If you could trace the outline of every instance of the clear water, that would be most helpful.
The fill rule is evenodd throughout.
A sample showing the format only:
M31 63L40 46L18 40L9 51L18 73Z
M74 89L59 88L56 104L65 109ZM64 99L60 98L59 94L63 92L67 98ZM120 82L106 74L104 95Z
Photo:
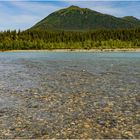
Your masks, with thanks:
M107 135L111 138L127 138L125 137L140 138L139 127L140 118L139 120L140 94L140 53L136 52L113 52L107 53L105 52L101 53L61 52L14 53L5 52L0 54L0 132L0 138L40 138L44 135L47 134L45 138L82 138L81 134L86 133L89 138L95 138L99 136L105 139ZM88 118L92 123L93 121L92 129L85 129L82 124ZM106 127L107 131L104 131L104 125L108 121L111 127ZM70 135L64 128L70 128L72 132ZM126 136L125 132L129 132L130 136ZM61 133L59 137L57 136L58 132ZM78 124L74 125L76 121ZM21 129L15 129L19 127ZM64 134L61 130L65 132Z
M85 53L69 52L71 53L63 52L47 52L27 53L29 52L23 53L17 53L5 52L0 54L0 89L19 90L23 90L26 88L36 87L40 88L41 82L47 82L52 84L57 80L59 86L62 79L61 73L71 74L69 76L78 82L78 79L74 79L75 74L89 74L86 76L91 78L94 74L94 77L99 78L103 77L108 74L108 77L106 82L112 79L108 79L110 75L115 78L116 82L114 86L118 86L116 85L120 83L117 80L121 81L126 84L135 83L137 84L140 83L140 53L136 52L115 52L105 53L107 52L99 53ZM50 76L51 74L52 78L47 80L47 76ZM43 81L42 76L44 79L46 75L46 79ZM90 85L93 83L86 83ZM113 84L112 82L107 84ZM80 78L80 76L76 78Z

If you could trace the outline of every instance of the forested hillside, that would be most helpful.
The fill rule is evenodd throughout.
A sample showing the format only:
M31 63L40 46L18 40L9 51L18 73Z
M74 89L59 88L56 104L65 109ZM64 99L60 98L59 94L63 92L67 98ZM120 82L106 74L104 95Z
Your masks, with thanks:
M140 27L140 20L134 17L130 16L122 18L117 17L110 15L101 13L87 8L81 8L77 6L70 6L70 7L56 11L52 13L36 24L30 29L43 30L54 30L77 31L87 31L95 29L120 29L125 28L125 29L129 28Z
M133 29L113 30L98 30L87 32L83 32L63 31L56 32L50 31L52 32L46 31L37 31L29 30L21 32L19 30L18 32L14 31L9 31L1 32L0 35L0 50L4 51L5 50L16 50L43 49L101 49L128 48L140 48L140 30L138 27L137 29Z

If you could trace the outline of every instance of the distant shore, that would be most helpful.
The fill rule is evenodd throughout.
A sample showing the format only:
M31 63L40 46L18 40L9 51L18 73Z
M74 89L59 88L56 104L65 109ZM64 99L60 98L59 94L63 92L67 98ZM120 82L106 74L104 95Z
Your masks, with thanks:
M124 49L88 49L90 50L84 49L60 49L46 50L12 50L0 51L3 52L140 52L140 48L133 48L135 49L131 48L126 49L122 48Z

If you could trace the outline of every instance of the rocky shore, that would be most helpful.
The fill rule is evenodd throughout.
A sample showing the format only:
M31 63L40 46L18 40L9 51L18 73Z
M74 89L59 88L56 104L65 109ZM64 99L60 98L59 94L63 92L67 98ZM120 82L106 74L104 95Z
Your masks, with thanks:
M116 49L59 49L45 50L9 50L3 52L140 52L140 48L125 48L119 49L120 48Z

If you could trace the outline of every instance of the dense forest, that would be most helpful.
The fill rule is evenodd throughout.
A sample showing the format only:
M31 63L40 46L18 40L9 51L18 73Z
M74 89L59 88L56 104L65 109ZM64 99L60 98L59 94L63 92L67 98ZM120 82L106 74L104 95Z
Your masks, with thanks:
M31 30L21 31L13 31L7 30L9 31L0 32L0 49L1 51L10 50L27 50L36 49L34 50L43 49L105 49L126 48L140 48L140 28L136 28L138 29L124 29L104 30L106 29L84 32L64 31L54 31L56 32L50 31Z

